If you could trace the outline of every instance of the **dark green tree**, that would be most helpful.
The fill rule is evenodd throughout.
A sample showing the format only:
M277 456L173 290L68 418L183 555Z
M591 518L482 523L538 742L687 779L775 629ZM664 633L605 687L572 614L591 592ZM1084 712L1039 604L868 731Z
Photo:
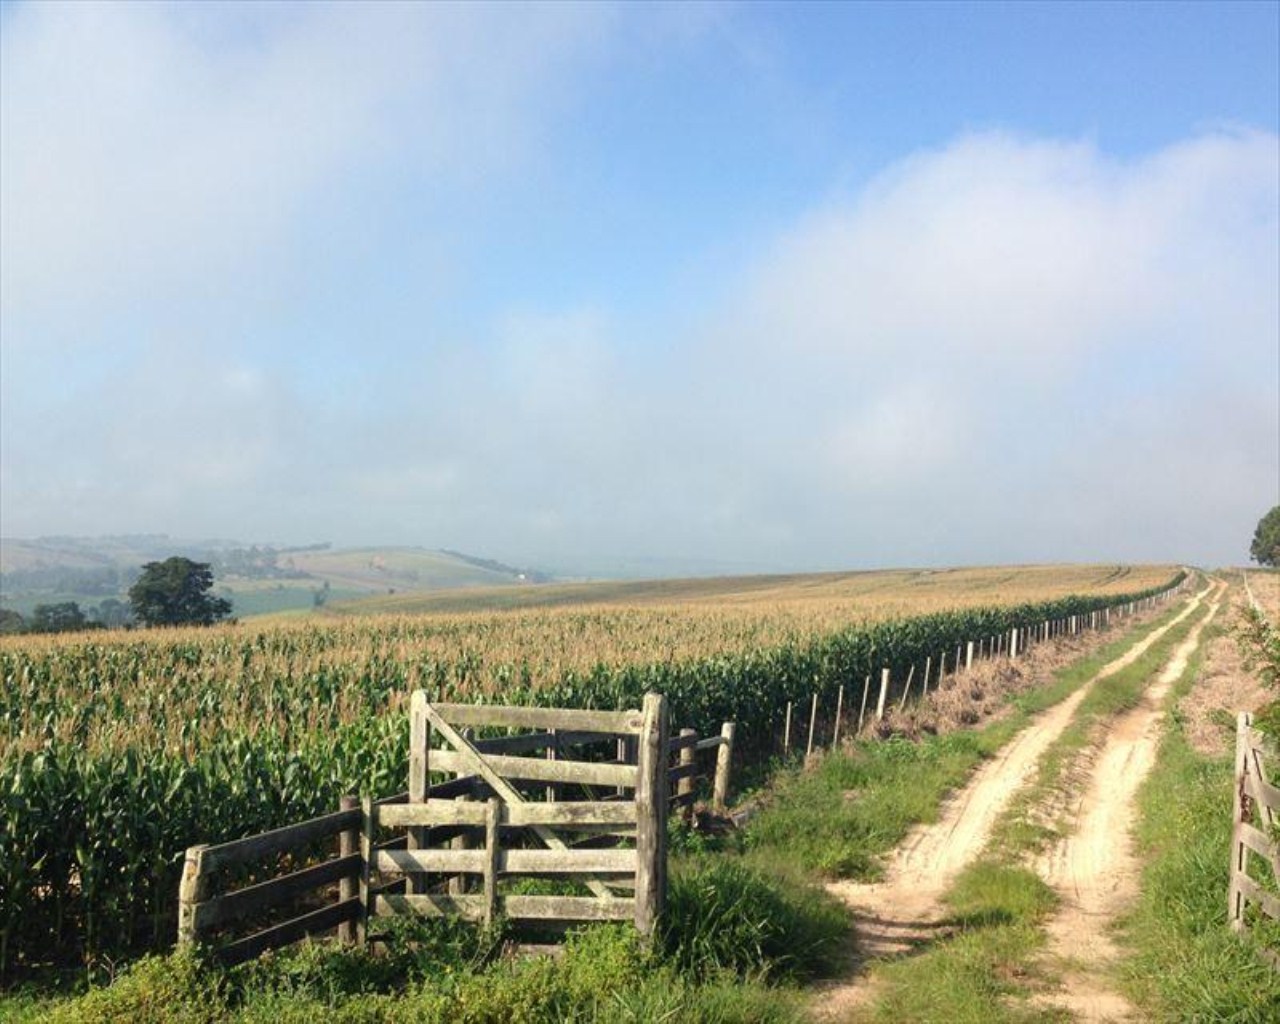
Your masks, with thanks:
M146 626L209 625L229 617L232 610L230 602L211 594L213 575L210 565L175 556L160 562L151 562L144 565L140 577L128 591L132 612L139 622Z
M34 633L55 633L87 629L88 621L76 601L36 605L33 610L28 629Z
M0 608L0 634L15 634L23 632L26 626L25 620L21 614L11 609Z
M1257 525L1250 550L1252 559L1263 566L1280 567L1280 505L1277 505L1262 517Z

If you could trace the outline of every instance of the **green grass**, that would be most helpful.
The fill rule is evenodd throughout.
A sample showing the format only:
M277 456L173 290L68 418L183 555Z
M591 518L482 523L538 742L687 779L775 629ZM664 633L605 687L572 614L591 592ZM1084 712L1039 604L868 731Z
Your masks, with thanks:
M900 1024L907 1021L923 1024L982 1024L1065 1021L1071 1018L1057 1010L1036 1006L1020 1001L1029 978L1027 964L1044 943L1043 932L1033 923L1005 923L963 931L954 938L919 955L884 965L878 973L885 986L864 1019Z
M1197 753L1187 741L1179 714L1169 714L1155 767L1138 794L1140 818L1135 837L1145 863L1140 901L1123 925L1122 938L1128 954L1121 969L1128 993L1154 1020L1260 1022L1280 1020L1280 975L1260 961L1246 943L1228 930L1226 896L1228 881L1232 772L1231 756L1206 757ZM1171 694L1171 707L1186 693L1199 671L1199 656Z
M945 900L950 910L947 922L957 930L953 936L939 941L919 955L883 965L877 972L882 984L869 1016L882 1021L993 1022L1053 1021L1061 1018L1057 1011L1028 1004L1028 982L1034 978L1033 960L1046 942L1040 923L1058 902L1053 892L1033 871L1015 866L982 863L965 870Z
M598 926L571 935L561 958L504 959L497 956L503 936L451 920L396 921L391 941L381 953L324 944L304 944L228 971L188 954L144 958L110 985L64 1000L15 997L0 1003L0 1018L66 1024L115 1021L145 1024L247 1022L278 1024L316 1020L482 1024L685 1020L710 1024L797 1024L803 1019L801 994L794 983L829 972L845 944L849 920L843 908L812 886L766 875L733 857L699 858L676 863L660 937L647 944L629 926Z

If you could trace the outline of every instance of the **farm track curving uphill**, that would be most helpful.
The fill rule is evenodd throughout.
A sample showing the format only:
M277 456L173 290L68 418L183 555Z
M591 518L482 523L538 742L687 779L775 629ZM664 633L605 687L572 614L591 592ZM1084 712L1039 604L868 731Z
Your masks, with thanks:
M854 915L854 938L858 962L907 952L922 943L938 938L947 928L942 898L961 872L982 851L1000 814L1032 775L1035 764L1068 725L1081 701L1095 684L1132 664L1160 639L1199 608L1212 588L1207 588L1189 600L1177 616L1136 643L1061 702L1040 715L974 773L969 782L943 805L938 822L916 827L900 845L887 866L884 881L868 884L845 882L831 884L827 889L850 907ZM853 977L823 990L821 1016L834 1020L865 1000L871 980L862 966L855 966Z

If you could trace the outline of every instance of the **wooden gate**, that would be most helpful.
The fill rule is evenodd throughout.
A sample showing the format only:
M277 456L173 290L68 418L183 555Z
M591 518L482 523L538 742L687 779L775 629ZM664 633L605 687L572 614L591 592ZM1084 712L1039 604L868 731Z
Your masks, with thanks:
M516 922L564 922L632 920L643 934L652 932L665 897L666 827L670 781L667 703L664 695L646 694L642 709L622 712L430 703L422 690L412 695L409 802L386 806L363 800L361 903L363 929L377 916L405 913L428 915L453 914L488 923L500 916ZM427 783L434 771L472 780L466 793L452 800L433 797ZM577 892L544 895L510 891L521 878L552 879ZM407 829L406 849L379 849L387 829ZM387 879L404 875L405 893L388 892Z
M1280 898L1277 887L1280 883L1280 851L1271 833L1277 822L1277 813L1280 809L1280 789L1269 781L1263 764L1264 736L1252 728L1252 716L1242 711L1238 716L1236 749L1231 872L1229 894L1229 919L1232 930L1243 933L1249 925L1249 905L1255 906L1258 913L1273 920L1280 920ZM1260 873L1267 883L1267 888L1250 872L1250 853L1264 861ZM1259 953L1275 967L1280 968L1280 953L1260 948Z

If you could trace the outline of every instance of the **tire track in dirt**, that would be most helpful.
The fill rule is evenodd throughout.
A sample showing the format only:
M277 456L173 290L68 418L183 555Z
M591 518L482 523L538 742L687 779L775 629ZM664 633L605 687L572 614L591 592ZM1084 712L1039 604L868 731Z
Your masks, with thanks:
M967 784L944 804L937 822L915 827L892 855L882 882L866 884L843 882L830 884L827 889L851 908L854 918L854 977L821 990L821 1015L826 1018L837 1017L864 1000L870 981L860 966L868 960L903 953L942 934L945 912L940 900L963 868L981 852L999 815L1026 781L1042 754L1067 726L1079 704L1095 683L1128 667L1175 626L1196 611L1211 588L1194 596L1177 616L1129 648L1061 702L1041 714L978 769Z
M1117 954L1108 926L1137 897L1142 863L1132 851L1130 831L1136 816L1136 792L1154 764L1164 716L1164 700L1198 647L1202 632L1219 610L1226 585L1220 585L1205 616L1180 645L1137 706L1120 716L1111 726L1091 769L1074 814L1075 828L1036 868L1063 900L1046 927L1050 954L1068 964L1062 989L1042 999L1043 1003L1071 1011L1080 1021L1124 1021L1137 1019L1133 1007L1114 988L1106 975Z

